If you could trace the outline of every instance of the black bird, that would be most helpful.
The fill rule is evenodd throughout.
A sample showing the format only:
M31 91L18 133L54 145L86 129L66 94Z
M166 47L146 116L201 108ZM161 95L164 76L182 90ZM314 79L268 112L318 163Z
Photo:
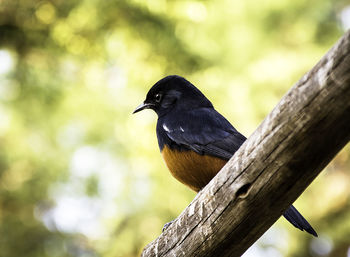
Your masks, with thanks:
M152 109L157 113L158 117L156 129L159 147L167 166L174 177L181 182L197 192L201 190L220 170L245 141L246 137L241 134L219 113L214 108L211 102L192 84L184 78L176 75L171 75L160 80L150 89L144 102L135 109L134 113L138 112L145 109ZM316 232L294 206L290 206L284 214L284 217L298 229L304 230L313 235L318 236Z

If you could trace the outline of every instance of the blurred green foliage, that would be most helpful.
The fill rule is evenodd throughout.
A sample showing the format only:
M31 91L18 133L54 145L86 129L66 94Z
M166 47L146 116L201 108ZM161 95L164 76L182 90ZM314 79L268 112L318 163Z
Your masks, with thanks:
M349 18L344 11L349 3L344 0L267 0L255 1L209 0L203 1L127 0L75 0L67 1L1 0L0 5L0 257L37 256L138 256L144 246L159 235L163 224L175 218L191 201L194 194L171 177L159 155L155 133L156 116L151 111L132 117L131 112L144 98L149 88L159 79L168 74L178 74L186 77L201 89L212 101L218 110L232 122L238 130L248 136L276 104L289 87L313 66L342 34ZM313 239L282 221L276 225L248 252L246 256L345 256L350 250L350 149L347 145L295 204L319 232L320 239Z

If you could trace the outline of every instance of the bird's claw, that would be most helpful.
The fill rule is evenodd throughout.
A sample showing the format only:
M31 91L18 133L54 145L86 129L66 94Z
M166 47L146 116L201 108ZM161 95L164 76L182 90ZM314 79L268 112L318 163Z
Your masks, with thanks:
M171 221L167 223L163 226L162 232L163 232L175 221Z

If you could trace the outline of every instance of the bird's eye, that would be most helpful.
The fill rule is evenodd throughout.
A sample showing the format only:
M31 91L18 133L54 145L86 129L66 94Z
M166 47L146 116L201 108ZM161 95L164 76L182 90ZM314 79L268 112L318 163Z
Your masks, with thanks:
M158 103L161 101L162 95L159 93L155 95L155 101Z

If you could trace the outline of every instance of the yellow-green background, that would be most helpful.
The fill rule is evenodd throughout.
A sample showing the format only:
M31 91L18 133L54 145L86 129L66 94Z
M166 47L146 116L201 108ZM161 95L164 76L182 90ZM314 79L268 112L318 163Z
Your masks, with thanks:
M144 246L160 234L163 224L175 218L193 200L194 194L170 176L160 156L155 135L156 115L150 111L131 116L134 108L143 101L148 89L164 75L177 74L184 76L200 88L222 114L242 133L249 136L289 88L318 61L345 31L350 19L348 0L208 0L204 1L158 0L99 0L54 0L50 1L0 0L0 257L79 256L87 257L102 256L138 256ZM350 256L350 151L347 145L295 204L321 235L318 240L295 229L281 218L245 256Z

